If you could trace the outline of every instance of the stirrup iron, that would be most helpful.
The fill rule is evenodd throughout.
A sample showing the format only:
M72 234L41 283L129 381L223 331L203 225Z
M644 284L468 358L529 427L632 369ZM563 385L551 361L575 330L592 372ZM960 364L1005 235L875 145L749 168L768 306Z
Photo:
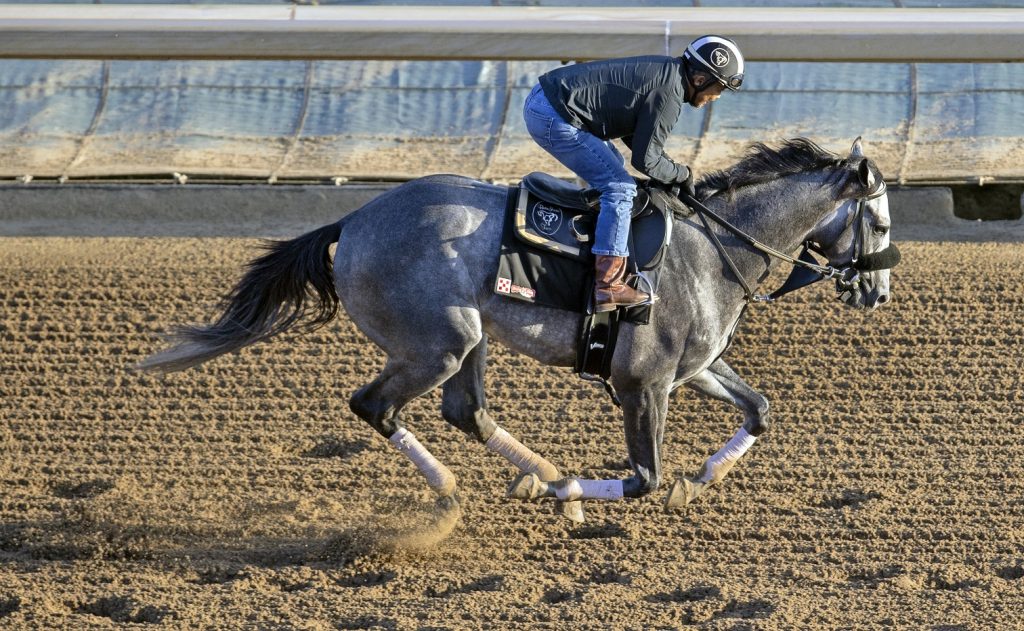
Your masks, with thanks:
M636 307L648 306L653 305L657 298L655 294L653 284L644 272L640 271L633 275L638 279L638 287L636 289L645 293L650 297L645 301L632 306L631 308ZM642 283L644 287L639 286Z

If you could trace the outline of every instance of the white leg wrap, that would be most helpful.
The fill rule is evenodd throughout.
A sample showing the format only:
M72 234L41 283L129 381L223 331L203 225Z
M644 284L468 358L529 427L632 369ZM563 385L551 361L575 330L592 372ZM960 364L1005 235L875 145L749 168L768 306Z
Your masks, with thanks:
M559 475L556 467L518 441L502 428L498 427L492 435L486 442L486 447L492 451L504 457L520 470L525 473L535 473L542 481L550 481L558 479Z
M436 459L418 440L413 433L404 428L400 428L389 439L394 445L414 463L417 468L425 477L428 483L439 495L444 496L450 495L455 489L455 478L448 468Z
M743 456L756 440L755 436L750 435L745 429L741 428L727 443L726 445L706 461L698 481L706 484L721 481L739 458Z
M623 484L621 480L581 480L570 478L555 486L555 494L557 499L565 501L584 500L615 500L623 498Z

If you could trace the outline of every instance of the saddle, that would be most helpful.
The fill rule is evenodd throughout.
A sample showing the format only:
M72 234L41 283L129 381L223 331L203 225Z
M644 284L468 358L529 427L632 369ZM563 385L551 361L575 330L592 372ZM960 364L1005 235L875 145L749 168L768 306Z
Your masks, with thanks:
M583 189L545 173L535 172L523 178L517 197L514 225L516 237L532 247L577 260L591 262L593 257L591 251L599 208L600 192L595 189ZM630 272L647 271L658 267L670 237L671 221L665 210L656 208L645 182L640 184L633 204L629 243Z
M647 305L600 313L593 313L593 256L591 252L599 209L599 190L583 189L544 173L530 173L519 186L509 188L506 224L503 233L494 288L496 294L532 303L581 313L574 371L585 379L600 382L617 403L615 394L607 380L621 320L640 325L649 323L653 305ZM645 288L656 292L661 265L671 237L672 211L659 205L650 193L646 182L638 182L638 193L634 201L628 246L629 250L628 268L631 273L642 274L650 286Z

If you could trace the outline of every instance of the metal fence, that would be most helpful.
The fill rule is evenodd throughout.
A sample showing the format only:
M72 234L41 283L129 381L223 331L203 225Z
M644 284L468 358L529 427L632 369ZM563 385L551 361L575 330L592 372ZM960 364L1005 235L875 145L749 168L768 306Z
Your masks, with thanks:
M279 178L315 177L404 178L435 172L453 172L494 179L511 179L535 168L565 173L531 142L522 123L521 104L538 75L559 62L235 62L2 61L0 72L0 176L85 177L173 173ZM723 166L735 158L748 142L804 135L840 151L861 134L887 176L902 181L1024 178L1024 64L860 64L750 63L746 88L701 111L685 110L667 148L672 155L702 171Z
M221 5L244 4L280 6L290 4L296 5L351 6L483 6L528 7L538 6L551 7L709 7L824 8L828 7L927 8L1022 8L1024 4L1021 0L293 0L54 0L7 0L7 4L85 4L130 5L162 4L175 5Z
M0 177L82 178L172 174L267 178L406 178L437 172L453 172L490 179L516 179L532 169L566 175L526 134L521 115L522 102L539 74L560 64L553 61L81 61L0 60ZM723 167L738 157L749 142L805 135L836 151L845 151L856 136L861 136L890 181L974 181L980 178L1024 180L1024 64L788 63L750 62L744 89L702 110L685 110L666 149L674 157L702 171ZM698 0L693 6L866 6L863 2ZM917 2L910 0L870 0L872 6L1019 7L1019 2ZM561 2L466 1L450 5L569 5ZM639 2L644 6L680 5L676 2ZM357 5L400 3L375 1L346 3ZM622 3L590 2L586 6L608 6Z

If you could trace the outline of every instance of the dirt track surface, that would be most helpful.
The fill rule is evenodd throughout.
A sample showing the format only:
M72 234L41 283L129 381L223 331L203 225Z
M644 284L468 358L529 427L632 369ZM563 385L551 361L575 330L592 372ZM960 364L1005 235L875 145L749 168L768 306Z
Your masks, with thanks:
M903 243L904 264L893 273L894 303L869 315L841 307L826 287L813 288L772 307L752 308L727 359L773 402L773 428L720 485L681 513L663 514L664 489L643 500L587 505L587 523L578 528L555 516L549 504L514 503L502 497L513 469L441 421L436 392L409 406L406 423L459 477L464 513L451 535L424 548L397 548L390 534L429 521L430 494L409 463L347 410L347 397L382 365L381 357L344 318L311 336L289 336L169 378L133 374L128 366L159 347L157 334L175 323L203 320L252 254L253 240L6 238L0 249L0 628L104 628L132 623L179 628L428 629L496 628L677 628L692 624L713 629L869 628L1024 629L1024 441L1021 437L1024 248L1014 244ZM597 388L493 346L488 381L490 408L499 423L568 473L602 478L628 474L617 412ZM673 397L665 448L667 478L690 474L735 431L742 420L727 407L682 390Z

